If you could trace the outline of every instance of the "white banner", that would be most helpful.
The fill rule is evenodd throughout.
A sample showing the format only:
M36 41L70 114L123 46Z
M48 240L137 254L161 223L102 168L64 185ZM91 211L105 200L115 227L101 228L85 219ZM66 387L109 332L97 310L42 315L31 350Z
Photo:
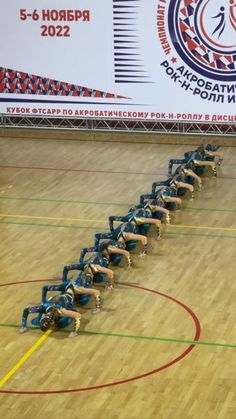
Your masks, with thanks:
M182 120L199 122L203 121L231 123L236 121L235 105L236 97L236 0L16 0L2 4L0 19L0 43L1 47L0 70L0 112L6 114L42 115L47 116L108 119L112 118L173 121Z

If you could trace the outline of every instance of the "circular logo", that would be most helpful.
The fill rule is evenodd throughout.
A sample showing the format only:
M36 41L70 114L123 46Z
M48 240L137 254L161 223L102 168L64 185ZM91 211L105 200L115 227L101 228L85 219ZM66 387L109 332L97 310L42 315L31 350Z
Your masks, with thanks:
M194 70L204 76L216 80L231 81L236 80L236 0L170 0L168 12L168 19L169 31L173 45L179 55L186 64Z

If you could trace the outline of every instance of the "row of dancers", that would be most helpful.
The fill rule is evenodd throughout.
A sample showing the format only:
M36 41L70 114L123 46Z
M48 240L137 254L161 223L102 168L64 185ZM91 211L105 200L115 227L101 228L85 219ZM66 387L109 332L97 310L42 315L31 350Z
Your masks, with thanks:
M171 212L180 210L182 202L181 195L189 194L191 199L195 199L195 189L202 190L202 174L209 169L217 177L217 166L220 166L223 159L218 146L208 144L199 146L196 150L186 152L183 159L170 159L168 167L168 178L163 181L154 182L150 193L141 195L139 203L131 207L126 215L110 216L108 220L110 231L105 233L101 232L95 234L94 241L94 246L81 249L79 262L64 266L60 284L46 285L42 288L41 304L27 307L23 311L20 333L27 332L27 320L29 314L38 314L31 321L31 326L38 327L44 332L50 329L63 328L73 323L73 331L69 333L69 337L77 336L80 328L81 316L77 308L86 304L93 298L96 306L91 310L94 315L101 310L101 291L93 287L95 283L105 282L105 288L110 291L114 289L114 276L112 266L120 264L123 257L126 261L126 269L131 269L132 265L131 252L139 242L142 248L139 257L146 257L148 253L148 232L151 226L155 226L156 234L155 239L160 241L164 225L171 224ZM69 272L74 271L80 271L75 280L68 278ZM48 292L54 292L53 296L48 297ZM113 225L118 222L118 226Z

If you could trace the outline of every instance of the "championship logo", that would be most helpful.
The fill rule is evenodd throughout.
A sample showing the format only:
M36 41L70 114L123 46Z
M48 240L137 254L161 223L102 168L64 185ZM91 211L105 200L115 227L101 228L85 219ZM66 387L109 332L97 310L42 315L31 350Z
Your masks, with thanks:
M231 82L236 80L236 0L170 0L168 8L168 22L169 34L174 48L183 61L194 71L208 78L220 81L227 81Z

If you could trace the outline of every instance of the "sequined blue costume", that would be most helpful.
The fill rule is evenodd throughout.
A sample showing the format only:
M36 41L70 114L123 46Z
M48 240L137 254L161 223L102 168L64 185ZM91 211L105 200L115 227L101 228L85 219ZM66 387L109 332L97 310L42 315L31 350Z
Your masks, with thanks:
M105 240L97 245L92 247L84 248L81 250L81 254L80 261L83 262L84 258L87 253L98 253L103 259L107 261L107 264L100 265L107 267L108 264L111 263L114 265L116 265L120 263L122 257L120 254L112 253L114 252L109 252L109 247L119 247L119 244L117 240L107 239L109 240ZM104 275L103 273L99 273L100 275Z
M138 226L134 220L130 220L132 221L124 222L121 224L111 232L109 233L96 233L95 236L95 245L96 247L99 243L101 239L109 239L116 240L116 241L123 237L123 233L129 233L140 234ZM133 249L136 245L137 244L136 240L131 240L126 242L125 241L126 247L126 249L129 250Z
M42 315L46 313L50 308L54 307L59 313L62 308L65 308L72 311L74 304L74 288L72 284L68 281L58 285L47 285L43 287L42 292L42 303L37 306L32 306L28 307L23 310L22 321L22 327L25 328L27 327L27 319L29 314L33 314L38 313L38 316L36 318L32 319L31 324L34 326L39 326ZM73 319L63 316L57 318L56 325L58 327L65 327L69 325L73 320ZM48 300L46 298L48 291L59 291L60 293L59 295L55 296Z

